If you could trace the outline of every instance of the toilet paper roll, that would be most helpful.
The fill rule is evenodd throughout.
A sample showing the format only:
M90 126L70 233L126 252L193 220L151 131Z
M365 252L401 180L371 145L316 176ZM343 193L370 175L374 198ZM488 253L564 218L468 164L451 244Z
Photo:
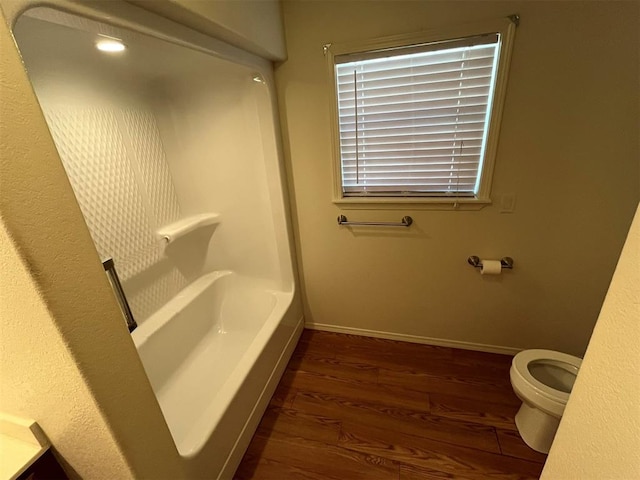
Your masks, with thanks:
M498 275L501 273L502 267L500 260L486 260L481 260L482 264L481 273L483 275Z

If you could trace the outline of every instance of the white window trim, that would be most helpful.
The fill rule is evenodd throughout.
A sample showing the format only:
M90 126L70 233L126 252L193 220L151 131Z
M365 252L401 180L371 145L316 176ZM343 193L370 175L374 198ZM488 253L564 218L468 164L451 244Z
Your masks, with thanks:
M428 30L414 33L341 44L326 44L324 50L328 65L329 81L331 88L332 140L333 162L333 203L350 208L366 209L370 208L383 209L405 208L409 206L416 209L479 209L491 203L490 195L506 91L508 75L518 16L511 17ZM360 53L390 48L394 48L481 35L492 33L500 33L501 43L497 66L497 73L483 163L477 196L471 197L382 197L344 196L342 189L342 176L337 103L337 91L335 77L335 57L339 55Z

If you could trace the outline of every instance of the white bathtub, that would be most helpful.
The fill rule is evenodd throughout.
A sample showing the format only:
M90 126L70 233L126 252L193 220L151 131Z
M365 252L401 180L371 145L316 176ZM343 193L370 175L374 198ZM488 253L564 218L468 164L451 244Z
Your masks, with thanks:
M292 301L293 293L269 289L265 281L240 276L229 270L212 272L199 278L131 333L179 453L185 461L189 478L202 478L204 470L212 473L221 471L221 479L231 475L239 460L261 414L260 404L266 404L301 327L283 325L282 320ZM289 347L283 352L282 345L288 343Z

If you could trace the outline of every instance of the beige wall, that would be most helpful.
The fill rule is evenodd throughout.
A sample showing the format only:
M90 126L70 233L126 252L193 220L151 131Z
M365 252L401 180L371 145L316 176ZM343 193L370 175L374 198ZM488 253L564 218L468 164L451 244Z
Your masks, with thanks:
M0 410L9 414L36 419L75 478L179 478L178 455L115 300L30 85L4 18L0 15L0 272L0 351L2 363L0 379Z
M630 231L591 339L575 385L542 475L543 480L564 479L640 479L640 350L640 207Z
M280 0L218 0L214 1L200 0L128 0L137 5L160 14L168 18L225 41L256 54L272 60L282 60L286 58L286 51L280 4Z
M582 355L594 325L635 208L640 197L638 125L640 121L638 99L638 59L639 31L639 2L493 2L371 1L285 1L283 8L289 58L275 72L298 226L298 243L306 293L306 320L310 326L491 349L493 345L505 350L540 347ZM322 45L417 31L463 22L500 17L517 12L522 17L515 40L492 193L495 204L479 211L377 210L342 209L332 203L330 113L331 97ZM416 224L407 230L348 229L335 224L338 214L346 214L349 219L396 221L410 213ZM498 277L483 277L465 261L470 254L486 258L514 257L515 269ZM515 213L500 213L499 200L503 194L516 194Z
M0 225L0 294L0 410L36 419L44 430L68 468L82 478L131 478L132 474L73 359L44 302L9 238L4 226Z

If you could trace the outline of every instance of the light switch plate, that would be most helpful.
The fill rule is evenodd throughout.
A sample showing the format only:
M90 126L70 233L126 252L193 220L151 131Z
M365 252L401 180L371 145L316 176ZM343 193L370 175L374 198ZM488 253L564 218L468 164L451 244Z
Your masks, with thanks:
M500 198L500 213L513 213L515 209L516 197L514 193L510 193L506 194L502 194Z

